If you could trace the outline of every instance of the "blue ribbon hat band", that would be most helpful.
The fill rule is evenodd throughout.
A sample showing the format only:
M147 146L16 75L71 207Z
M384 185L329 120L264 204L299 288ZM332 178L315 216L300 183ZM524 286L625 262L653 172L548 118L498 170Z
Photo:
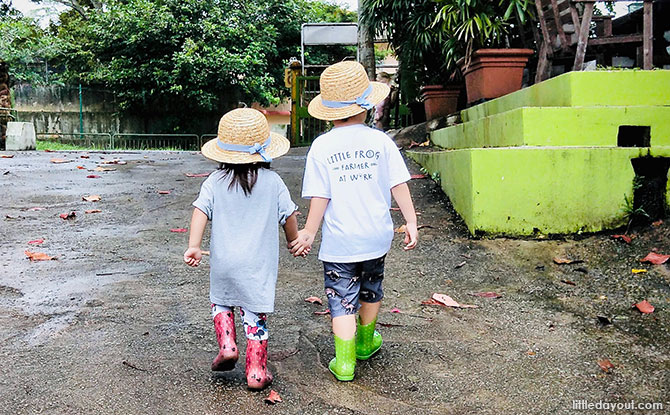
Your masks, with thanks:
M221 149L227 151L231 151L248 153L253 155L257 153L261 155L261 156L265 162L271 162L272 158L267 155L265 151L272 141L271 136L262 144L256 143L252 145L245 145L231 144L223 143L217 139L217 146Z
M362 108L368 110L374 108L374 105L367 100L368 96L372 93L373 89L372 83L370 84L367 89L363 92L361 96L351 101L332 101L323 99L321 100L323 105L329 108L343 108L354 104L358 105Z

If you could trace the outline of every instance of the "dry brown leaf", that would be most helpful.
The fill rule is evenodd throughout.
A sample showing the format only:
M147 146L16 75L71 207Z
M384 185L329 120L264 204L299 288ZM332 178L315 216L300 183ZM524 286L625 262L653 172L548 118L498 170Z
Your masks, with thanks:
M91 157L88 155L81 155L80 158L84 159L88 159Z
M406 229L406 226L404 225L402 225L394 230L396 231L394 232L399 233L405 233Z
M653 305L652 305L646 300L644 300L638 303L634 304L633 303L633 307L638 309L641 313L648 314L653 313L655 309Z
M311 296L307 298L304 301L309 303L322 305L323 303L321 299L321 298L315 296Z
M185 173L186 177L194 178L201 177L208 177L209 175L209 173L201 173L197 174L191 173Z
M113 168L107 168L98 166L93 170L97 172L103 172L114 171L117 169Z
M157 192L159 193L158 194L164 195L168 195L172 192L168 190L161 190Z
M86 210L85 213L87 214L99 213L103 212L99 209L92 209L90 210Z
M50 162L56 164L60 164L72 162L72 160L69 160L57 158L54 158L50 160Z
M565 279L561 279L560 282L561 282L568 285L576 286L576 283L570 280Z
M663 224L663 220L658 220L654 222L652 222L652 226L657 227L661 226Z
M282 399L279 394L275 391L274 390L270 390L269 396L265 398L265 402L270 404L274 404L279 402L283 402Z
M85 167L80 165L78 166L76 166L76 168L81 170L85 169Z
M559 257L554 257L553 259L554 263L561 265L564 264L573 264L582 263L585 261L581 260L575 260Z
M632 240L632 238L626 235L612 235L612 239L616 239L621 240L628 244L630 244Z
M666 262L670 259L670 255L668 255L658 254L654 252L650 252L646 257L639 261L642 262L647 262L651 263L655 265L660 265Z
M330 314L330 310L327 308L326 310L322 311L316 311L312 314L319 315L326 315Z
M606 359L601 359L597 361L597 362L599 366L604 372L609 373L609 371L615 367L611 362L610 360L605 358Z
M72 211L68 213L64 213L59 215L60 217L61 218L65 220L74 219L76 216L76 212L74 211Z
M475 305L461 304L452 299L451 297L445 294L438 293L434 293L431 298L445 306L449 307L458 308L479 308Z
M12 154L8 154L10 155L4 154L0 157L2 158L6 158L7 159L12 158L15 156Z
M86 196L82 197L82 200L89 202L97 202L101 200L101 197L98 195L88 195L90 196Z
M28 250L24 251L25 255L31 260L29 261L41 261L54 260L55 258L48 255L44 253L38 252L32 252Z

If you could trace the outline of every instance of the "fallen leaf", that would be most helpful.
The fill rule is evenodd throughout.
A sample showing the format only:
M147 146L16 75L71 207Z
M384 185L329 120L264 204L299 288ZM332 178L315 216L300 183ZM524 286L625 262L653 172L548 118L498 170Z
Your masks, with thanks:
M107 168L98 166L92 171L101 172L116 171L116 169L114 168Z
M86 196L82 197L82 200L89 202L97 202L101 200L101 197L98 195L88 195L90 196Z
M400 211L400 208L397 207L393 207L389 209L392 211Z
M585 261L581 260L573 260L565 258L559 257L554 257L553 260L556 264L571 264L582 263Z
M185 173L186 177L192 177L190 178L199 177L208 177L209 175L209 173L201 173L197 174L191 173Z
M500 298L503 296L499 294L494 292L477 292L475 293L471 293L470 295L479 297L488 298L493 298L495 299Z
M637 274L642 273L646 273L647 271L647 269L631 269L632 273Z
M531 350L529 350L525 353L530 356L535 356L536 354L537 353Z
M663 224L663 220L658 220L654 222L652 222L652 224L654 227L658 227L662 225Z
M415 174L410 176L411 179L424 179L428 177L428 175L424 174Z
M641 313L648 314L653 313L654 309L655 310L654 306L650 304L647 300L644 300L638 303L634 304L633 303L633 307L638 309Z
M78 166L76 166L76 168L81 170L85 169L85 167L80 165Z
M614 369L614 365L612 364L610 360L605 358L605 359L598 360L597 362L599 366L604 372L609 373L610 369Z
M391 309L390 312L391 313L401 313L403 312L399 309L395 307Z
M39 245L43 243L44 243L44 239L35 239L37 240L32 240L28 242L28 244L33 245Z
M399 233L405 233L406 229L406 226L404 225L402 225L394 230L396 231L394 232Z
M74 219L76 216L76 212L74 211L72 211L68 213L59 214L60 218L65 219L63 220Z
M265 402L269 404L274 404L279 402L283 402L282 399L278 393L274 390L270 390L269 396L265 398Z
M425 228L429 228L431 229L434 227L430 225L420 225L417 227L417 231L418 230Z
M430 141L428 140L418 145L421 147L425 147L430 145Z
M570 280L567 280L563 279L559 281L561 282L568 285L576 286L576 283Z
M307 298L304 301L309 303L322 305L323 303L320 297L311 296Z
M461 304L457 302L447 295L439 293L434 293L431 298L443 305L448 307L461 308L478 308L478 306L474 305Z
M25 253L25 254L30 260L31 261L43 261L52 260L55 258L47 255L47 254L39 252L32 252L27 250L23 252Z
M428 299L430 300L425 300L420 303L423 305L438 305L443 306L443 304L437 301L432 298Z
M4 154L0 157L8 159L11 158L15 157L14 156L13 154L8 155L4 155Z
M81 155L80 158L84 159L88 159L91 157L88 155Z
M187 229L183 228L174 228L169 230L171 231L169 232L179 233L183 233L187 232Z
M658 254L654 252L650 252L646 257L639 261L642 262L648 262L655 265L660 265L666 262L670 259L670 255L668 255Z
M466 266L467 261L464 261L458 264L453 268L458 269L464 266L465 264Z
M104 164L109 165L107 164L123 165L128 164L126 163L128 162L117 159L112 159L114 160L108 160L99 162L99 164Z
M69 160L57 158L54 158L50 160L51 163L58 164L68 163L72 161L73 160Z
M86 209L85 214L90 214L103 212L99 209L90 209L92 210L87 210Z
M102 176L96 175L87 175L86 178L97 179L95 178L99 178Z
M330 314L330 310L328 309L327 309L323 311L316 311L312 314L319 315L326 315Z
M166 190L165 190L158 191L158 194L165 195L167 195L171 193L171 191Z
M630 244L632 240L632 238L626 235L612 235L611 238L621 240L628 244Z
M54 150L46 149L42 151L49 153L52 152L54 152Z

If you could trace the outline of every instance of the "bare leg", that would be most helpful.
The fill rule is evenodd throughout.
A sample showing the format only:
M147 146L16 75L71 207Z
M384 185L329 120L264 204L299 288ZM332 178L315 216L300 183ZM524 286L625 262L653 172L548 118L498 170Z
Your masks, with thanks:
M332 319L333 333L338 337L343 340L350 340L354 338L356 330L356 322L355 315L344 315Z
M359 314L360 316L360 325L366 325L370 323L376 319L381 305L381 301L373 303L367 303L361 301L360 304Z

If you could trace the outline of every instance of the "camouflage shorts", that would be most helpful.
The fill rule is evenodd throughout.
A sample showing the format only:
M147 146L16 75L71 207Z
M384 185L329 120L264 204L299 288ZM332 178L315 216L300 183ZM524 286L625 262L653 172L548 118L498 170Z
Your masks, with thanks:
M381 301L383 297L382 283L384 276L384 267L385 255L379 258L355 263L338 263L324 262L324 277L325 293L328 299L331 317L338 317L344 315L355 314L360 307L359 300L368 303L373 303Z

